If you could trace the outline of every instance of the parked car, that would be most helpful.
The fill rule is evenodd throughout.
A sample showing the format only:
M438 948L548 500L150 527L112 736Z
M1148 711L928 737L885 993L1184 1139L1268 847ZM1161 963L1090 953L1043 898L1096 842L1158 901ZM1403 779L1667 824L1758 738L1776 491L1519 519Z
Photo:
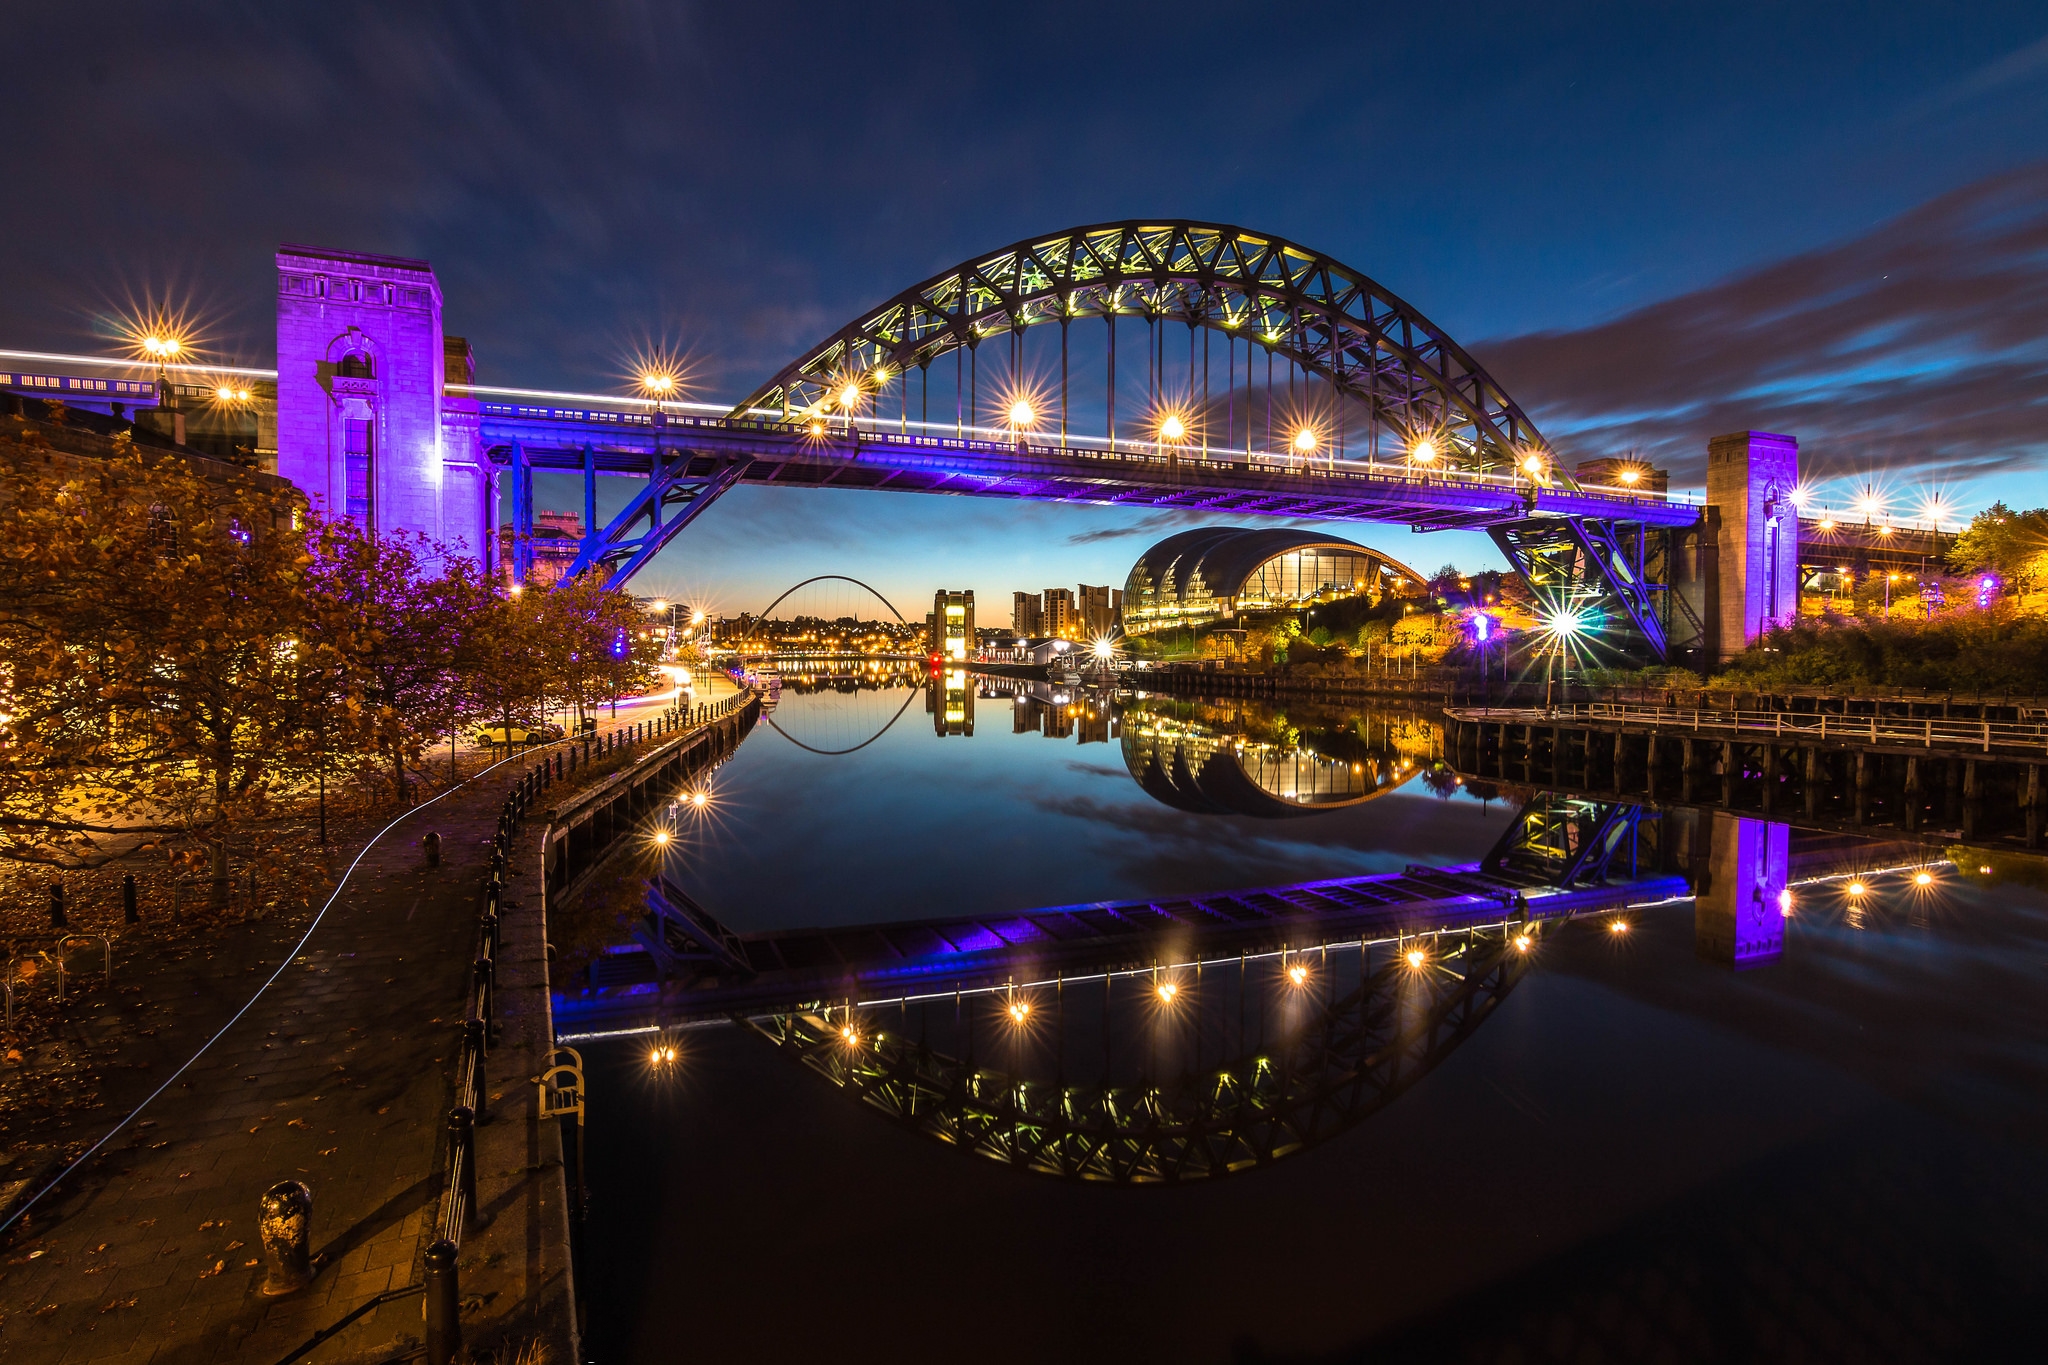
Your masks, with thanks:
M474 735L475 744L484 747L512 744L528 744L544 742L548 738L540 727L531 727L516 723L509 725L501 724L482 727Z

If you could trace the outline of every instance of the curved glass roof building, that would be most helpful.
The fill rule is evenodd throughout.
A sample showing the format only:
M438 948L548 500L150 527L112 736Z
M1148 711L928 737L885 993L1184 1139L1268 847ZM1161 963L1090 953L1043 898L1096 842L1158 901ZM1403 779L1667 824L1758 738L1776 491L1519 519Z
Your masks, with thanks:
M1317 603L1364 597L1375 602L1388 593L1414 589L1424 580L1413 569L1370 548L1337 537L1291 528L1204 527L1172 535L1149 548L1129 572L1123 596L1123 618L1127 632L1139 635L1156 628L1194 625L1249 613L1289 610Z

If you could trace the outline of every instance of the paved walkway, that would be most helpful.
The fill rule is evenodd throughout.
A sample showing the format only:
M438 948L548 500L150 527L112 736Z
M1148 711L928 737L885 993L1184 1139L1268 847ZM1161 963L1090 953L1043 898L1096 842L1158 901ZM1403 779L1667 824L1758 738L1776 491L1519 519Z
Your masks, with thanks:
M492 776L410 816L369 853L301 955L217 1044L107 1147L13 1230L0 1253L0 1355L13 1365L82 1361L187 1362L278 1359L376 1293L413 1283L438 1209L442 1134L489 842L506 781ZM566 1290L566 1220L560 1217L561 1164L535 1122L525 1065L546 1027L527 1014L509 1019L491 1076L494 1122L483 1129L480 1197L497 1226L464 1246L466 1335L477 1346L526 1326L543 1281ZM256 989L298 937L299 923L273 921L226 928L183 956L117 969L113 996L63 1045L87 1053L111 1103L82 1124L95 1136L174 1069ZM256 1206L265 1187L292 1177L314 1190L313 1246L325 1259L311 1289L277 1299L263 1296ZM384 1359L418 1342L422 1302L415 1295L374 1310L309 1356L315 1362ZM539 924L507 916L501 986L510 1002L538 966L544 1011L545 951ZM427 869L418 840L429 828L443 834L443 866Z

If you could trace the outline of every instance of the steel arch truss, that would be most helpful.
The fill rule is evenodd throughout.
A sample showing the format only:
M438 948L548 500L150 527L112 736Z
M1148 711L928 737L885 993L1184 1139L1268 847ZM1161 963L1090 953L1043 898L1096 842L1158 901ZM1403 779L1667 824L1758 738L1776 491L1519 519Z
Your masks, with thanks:
M1570 517L1542 517L1489 527L1487 532L1548 613L1567 612L1587 620L1589 642L1620 648L1631 642L1602 637L1597 628L1613 621L1640 639L1650 655L1662 661L1668 653L1667 609L1676 596L1665 584L1649 581L1649 567L1668 558L1662 551L1666 531L1646 525Z
M1017 1169L1075 1180L1122 1183L1173 1183L1209 1179L1262 1166L1346 1132L1391 1102L1443 1060L1491 1014L1524 972L1530 958L1511 949L1504 925L1436 937L1431 962L1417 970L1398 957L1263 1051L1159 1085L1083 1087L1031 1082L1003 1072L974 1067L894 1033L843 1035L844 1011L824 1010L754 1019L752 1026L780 1049L838 1087L916 1132Z
M602 531L586 537L563 581L596 568L605 571L607 588L621 587L716 499L741 479L752 461L746 456L719 461L708 475L689 473L693 462L688 452L664 463L660 461L646 483Z
M1426 436L1463 468L1509 468L1545 444L1529 419L1467 352L1408 304L1360 272L1292 242L1228 225L1154 220L1091 226L1021 242L933 277L853 321L772 378L732 411L734 416L796 416L828 412L839 390L853 382L867 394L957 348L1037 325L1116 315L1175 321L1242 336L1293 360L1366 409L1404 443ZM1567 475L1552 468L1557 485L1576 488Z

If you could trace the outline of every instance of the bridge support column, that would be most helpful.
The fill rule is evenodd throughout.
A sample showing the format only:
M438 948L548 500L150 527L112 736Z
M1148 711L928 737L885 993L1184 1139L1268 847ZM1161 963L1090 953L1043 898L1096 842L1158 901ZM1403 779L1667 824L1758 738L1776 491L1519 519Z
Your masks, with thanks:
M1522 749L1521 764L1524 783L1533 783L1537 744L1535 727L1531 724L1524 724L1522 728Z
M1563 729L1559 726L1553 725L1550 730L1549 775L1553 784L1561 779L1563 768L1565 742Z
M1804 812L1809 821L1817 817L1817 807L1820 788L1820 752L1817 746L1807 746L1804 750L1804 767L1802 780Z
M1922 798L1922 788L1919 757L1909 755L1906 759L1902 824L1908 832L1917 830Z
M1732 807L1736 782L1739 774L1738 748L1735 741L1722 741L1721 770L1721 806Z
M1657 793L1657 781L1659 757L1659 735L1653 731L1646 736L1644 761L1645 789L1650 799L1655 800Z
M1873 780L1869 752L1857 750L1854 760L1854 824L1860 827L1867 823L1869 794Z
M1707 501L1716 511L1715 599L1709 629L1715 633L1720 659L1730 659L1769 630L1790 620L1798 610L1798 514L1790 499L1798 484L1798 448L1793 437L1759 432L1742 432L1713 438L1709 445Z
M1778 746L1767 740L1762 747L1762 760L1763 782L1762 807L1767 814L1773 811L1780 777L1780 756Z
M511 444L512 512L512 582L517 587L524 587L531 573L533 550L532 544L534 513L531 465L527 462L523 443L515 439Z
M1697 782L1700 766L1700 746L1702 742L1689 737L1681 737L1679 741L1681 758L1681 801L1690 802L1695 799Z

